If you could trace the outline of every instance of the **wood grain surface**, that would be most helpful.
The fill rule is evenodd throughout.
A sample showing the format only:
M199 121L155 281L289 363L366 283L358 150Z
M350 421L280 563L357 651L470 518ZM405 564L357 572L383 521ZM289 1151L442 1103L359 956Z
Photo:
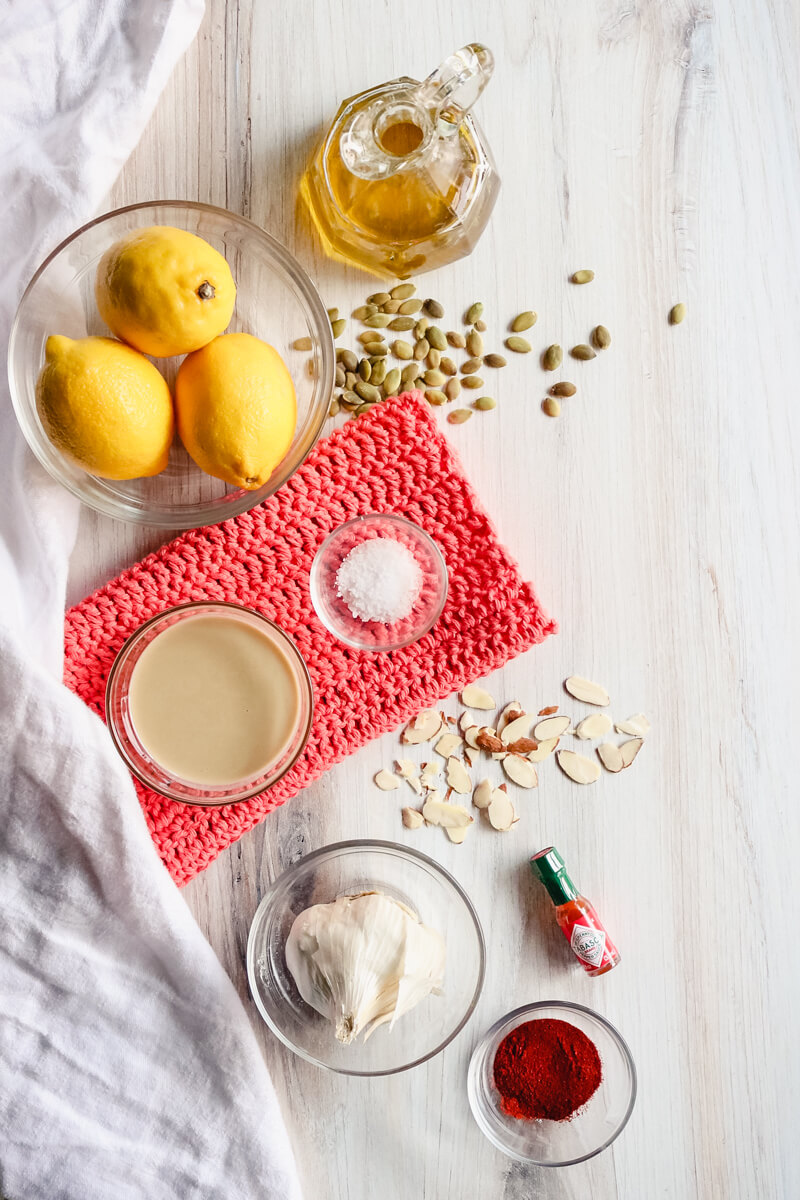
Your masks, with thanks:
M539 790L519 798L522 820L507 836L479 828L458 848L438 830L403 831L398 794L379 794L370 779L397 751L391 735L356 754L225 853L183 893L247 1004L283 1106L308 1200L521 1200L526 1197L745 1200L800 1196L795 864L800 844L796 779L799 565L797 360L800 264L799 17L792 1L597 0L421 3L276 4L210 0L201 33L170 83L108 206L152 198L197 198L246 214L288 245L315 278L327 302L346 311L375 287L368 277L325 260L297 203L297 180L315 140L344 97L401 73L421 78L454 48L477 38L494 48L498 69L478 108L504 181L491 225L471 257L420 282L454 316L476 298L485 303L492 349L520 308L539 310L533 346L584 341L598 320L611 329L613 345L593 362L569 365L579 391L556 422L540 412L545 377L531 354L491 377L498 408L449 431L501 531L562 631L488 681L498 698L540 706L565 701L560 682L575 670L607 684L615 717L646 711L654 728L633 769L581 789L544 763ZM261 1024L248 997L243 963L248 926L261 894L282 869L309 850L351 836L387 838L423 848L454 872L476 901L488 941L488 978L478 1009L457 1042L427 1065L397 1077L367 1082L323 1073L290 1054ZM613 1148L587 1163L561 1171L534 1170L503 1157L478 1133L464 1089L469 1055L481 1032L503 1012L527 1000L569 998L596 1008L621 1029L637 1062L640 1095L629 1125ZM526 856L554 842L617 940L624 962L607 977L591 980L573 965L542 889L527 876ZM73 601L164 539L84 512L70 583ZM670 329L666 312L679 299L689 306L685 324ZM567 276L582 266L597 272L589 287L571 286Z

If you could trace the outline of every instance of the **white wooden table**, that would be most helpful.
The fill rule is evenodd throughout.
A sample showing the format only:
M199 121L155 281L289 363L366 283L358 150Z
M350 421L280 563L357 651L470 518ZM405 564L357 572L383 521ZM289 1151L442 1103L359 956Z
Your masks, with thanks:
M376 793L370 777L396 753L394 736L363 749L244 838L185 890L185 896L248 1005L280 1096L309 1200L513 1200L535 1196L638 1200L800 1196L795 859L800 846L796 776L799 562L796 360L800 337L800 159L797 133L799 28L792 0L706 0L509 3L283 4L210 0L201 35L174 76L110 200L113 205L156 197L199 198L246 214L288 244L315 277L327 302L346 311L373 289L368 278L324 260L297 205L297 180L314 140L343 97L400 73L421 77L451 50L477 37L494 48L498 70L479 107L505 183L490 227L471 259L426 278L421 287L456 311L479 297L498 339L507 317L529 306L540 311L533 344L581 342L598 320L612 331L613 347L591 364L574 364L580 391L557 422L540 413L543 377L532 357L513 361L492 385L499 409L449 431L501 531L562 628L560 634L489 680L498 696L542 704L561 700L560 681L574 670L607 683L618 718L642 709L654 730L633 770L580 790L548 762L515 830L504 837L479 828L458 848L433 829L411 834L400 827L399 802ZM444 1054L412 1073L370 1083L323 1074L292 1055L265 1030L248 1000L243 962L248 923L267 884L302 853L339 839L365 836L407 841L435 855L470 890L484 923L489 949L487 984L472 1022ZM465 1095L466 1062L481 1031L508 1008L536 997L573 999L600 1009L629 1039L639 1072L639 1099L630 1124L613 1148L587 1164L564 1171L528 1170L497 1153L473 1125ZM541 888L527 879L526 856L554 842L618 941L625 962L607 977L592 981L572 965ZM161 534L119 526L86 512L73 564L71 601L161 542ZM666 311L680 298L690 307L684 326L668 328ZM597 272L591 287L571 287L566 276L580 266Z

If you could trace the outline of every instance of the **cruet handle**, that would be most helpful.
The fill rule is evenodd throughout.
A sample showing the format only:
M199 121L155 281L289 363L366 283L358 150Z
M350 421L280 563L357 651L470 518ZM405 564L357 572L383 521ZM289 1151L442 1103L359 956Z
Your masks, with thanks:
M482 93L494 70L494 56L488 48L478 43L472 43L462 48L444 60L440 65L417 89L417 99L431 112L439 136L450 136L456 132L469 111Z

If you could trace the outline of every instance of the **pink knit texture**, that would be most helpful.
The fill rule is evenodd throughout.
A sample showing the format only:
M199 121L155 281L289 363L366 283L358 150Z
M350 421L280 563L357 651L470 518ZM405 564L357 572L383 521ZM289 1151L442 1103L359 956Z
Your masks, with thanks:
M315 716L308 744L295 766L268 791L248 801L217 808L192 806L168 800L136 783L146 820L161 857L177 883L183 885L261 819L354 750L543 640L555 627L542 610L531 585L524 582L465 477L458 458L418 392L386 402L322 440L303 465L277 493L251 511L220 524L187 532L131 568L66 613L65 682L96 712L104 716L104 688L112 662L125 640L143 621L173 605L193 600L234 601L261 611L293 637L308 666L314 688ZM373 511L398 513L418 523L437 541L450 572L448 601L436 626L417 643L386 655L354 650L338 642L317 620L309 595L309 571L317 548L329 532L347 519Z

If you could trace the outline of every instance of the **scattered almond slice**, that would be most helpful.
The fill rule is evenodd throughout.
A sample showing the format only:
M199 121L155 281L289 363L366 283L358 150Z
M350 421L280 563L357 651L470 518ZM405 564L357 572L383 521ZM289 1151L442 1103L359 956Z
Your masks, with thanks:
M450 841L456 844L460 844L463 843L469 831L470 826L464 826L462 827L446 827L446 833Z
M538 785L538 778L536 767L527 758L512 754L508 754L503 761L502 766L506 775L519 786L527 789L534 788Z
M439 733L442 727L441 715L434 710L428 709L418 714L405 728L400 740L405 744L419 744L429 741Z
M468 728L464 734L464 739L467 746L475 750L479 750L480 748L477 739L480 729L476 724Z
M473 818L467 809L460 805L445 802L440 799L435 799L429 796L422 808L422 815L427 823L447 828L462 828L472 824Z
M438 776L440 772L440 764L433 761L424 765L420 775L420 782L423 788L429 789L435 786L434 781Z
M385 769L381 769L374 777L374 781L378 788L383 791L391 791L400 788L400 781L396 775Z
M416 795L421 796L423 789L421 779L416 776L409 776L405 780L415 793Z
M630 766L639 752L643 744L643 738L635 738L623 743L619 748L625 769Z
M531 762L542 762L552 753L558 744L559 738L555 737L539 741L536 750L529 752L528 757Z
M500 738L497 737L494 727L485 726L480 728L476 738L477 746L491 753L503 752L505 748Z
M486 811L489 821L493 828L499 831L508 831L518 818L512 802L504 791L497 789L492 792L492 799Z
M538 748L538 743L533 739L529 737L522 737L516 739L508 745L508 751L513 754L526 755Z
M472 801L474 806L480 809L487 809L491 803L493 792L492 786L488 778L484 778L474 788Z
M538 712L538 716L549 716L554 714L558 712L559 705L551 705L543 708Z
M578 676L570 676L564 683L565 688L570 695L583 702L603 707L610 703L609 693L602 685Z
M606 770L615 774L624 768L624 763L620 749L616 744L610 742L606 742L597 747L597 754Z
M488 710L494 709L496 706L494 699L486 690L475 684L470 684L461 691L460 698L463 705L469 708Z
M582 719L574 730L577 737L584 740L593 740L602 737L612 729L612 722L606 713L594 713Z
M616 724L615 728L618 733L624 734L634 737L645 738L651 727L648 718L642 713L637 713L623 721Z
M410 807L404 807L401 812L403 825L407 828L413 830L420 828L425 823L423 815L420 811Z
M458 727L462 734L466 733L468 729L473 727L477 729L476 723L471 713L467 711L464 711L458 720Z
M563 736L570 726L571 722L569 717L563 715L549 717L537 723L533 730L533 736L537 742Z
M556 755L559 766L566 775L578 784L591 784L599 778L600 772L600 765L595 761L572 751L566 750L559 750Z
M468 747L465 747L462 753L465 761L468 767L472 768L480 753Z
M497 731L499 735L507 724L511 721L524 714L524 709L522 703L515 700L510 702L502 709L497 720Z
M434 748L436 752L446 759L450 757L462 744L462 739L458 734L450 733L444 733L435 744Z
M469 794L472 790L472 786L470 778L462 762L458 759L452 756L447 759L446 776L447 785L460 794Z
M418 771L417 765L410 759L403 758L395 760L395 773L401 777L408 779L417 775Z
M533 716L523 712L514 719L507 722L502 728L499 735L504 745L508 745L518 738L526 736L530 732Z

